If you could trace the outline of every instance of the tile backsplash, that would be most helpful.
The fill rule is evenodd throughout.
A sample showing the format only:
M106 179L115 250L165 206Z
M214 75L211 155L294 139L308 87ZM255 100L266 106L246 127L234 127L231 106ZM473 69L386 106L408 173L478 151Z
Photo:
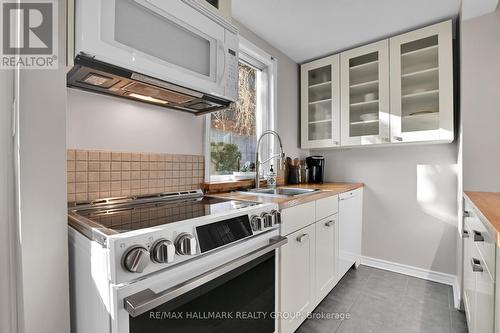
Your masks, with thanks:
M75 150L69 149L67 153L67 172L68 202L84 202L104 198L148 194L195 189L201 188L204 178L204 157L200 155L187 155L140 153L118 152L86 150Z

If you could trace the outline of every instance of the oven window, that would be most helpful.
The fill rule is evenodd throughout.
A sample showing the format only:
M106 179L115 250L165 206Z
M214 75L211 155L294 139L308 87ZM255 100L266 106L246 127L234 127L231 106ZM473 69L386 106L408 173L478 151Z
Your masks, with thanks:
M275 331L275 321L273 317L275 309L275 250L260 257L175 299L137 317L130 317L130 333L192 333L232 333L237 332L270 333Z

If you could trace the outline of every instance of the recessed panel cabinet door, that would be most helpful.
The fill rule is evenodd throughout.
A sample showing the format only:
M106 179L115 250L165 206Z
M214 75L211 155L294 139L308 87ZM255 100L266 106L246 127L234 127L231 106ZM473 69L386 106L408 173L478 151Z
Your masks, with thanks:
M285 333L290 333L296 330L306 317L306 313L313 310L315 300L314 285L315 249L315 225L313 224L287 236L289 242L280 248L281 271L280 277L281 281L280 286L281 293L280 298L280 312L290 314L303 314L300 316L295 315L288 318L282 318L280 321L280 332Z
M452 37L452 21L448 21L390 38L391 79L391 142L442 141L452 141L454 137L453 126L453 60Z
M389 53L388 40L377 42L341 53L341 145L348 146L378 144L389 142Z
M336 238L338 225L337 220L337 214L326 218L315 223L316 231L316 283L317 301L318 303L331 291L335 284L336 280L336 262L337 248L338 244Z
M339 123L340 119L339 113L340 101L340 90L339 86L340 82L339 69L339 55L335 55L307 63L301 66L301 144L302 148L322 148L339 146L340 142L340 127Z
M468 323L469 331L471 333L473 333L474 314L475 304L475 276L471 265L473 254L472 256L472 252L474 244L472 242L472 231L469 226L467 222L466 223L467 218L464 218L464 228L463 235L464 233L463 245L464 257L463 266L464 302L464 306Z

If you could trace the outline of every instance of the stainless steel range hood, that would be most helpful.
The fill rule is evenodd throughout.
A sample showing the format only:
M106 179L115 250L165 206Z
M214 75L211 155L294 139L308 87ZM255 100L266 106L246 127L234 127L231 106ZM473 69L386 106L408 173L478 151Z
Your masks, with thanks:
M228 108L232 102L213 96L208 95L177 85L93 59L94 58L83 55L77 55L74 61L74 67L67 73L67 86L97 93L112 95L154 105L178 110L188 112L199 115Z

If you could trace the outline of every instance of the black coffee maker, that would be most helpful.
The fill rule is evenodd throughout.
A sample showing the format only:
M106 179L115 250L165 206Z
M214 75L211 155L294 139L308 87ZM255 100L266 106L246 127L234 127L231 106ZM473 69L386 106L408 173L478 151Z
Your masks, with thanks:
M324 183L325 160L324 156L311 156L306 158L307 174L307 181L310 183Z

